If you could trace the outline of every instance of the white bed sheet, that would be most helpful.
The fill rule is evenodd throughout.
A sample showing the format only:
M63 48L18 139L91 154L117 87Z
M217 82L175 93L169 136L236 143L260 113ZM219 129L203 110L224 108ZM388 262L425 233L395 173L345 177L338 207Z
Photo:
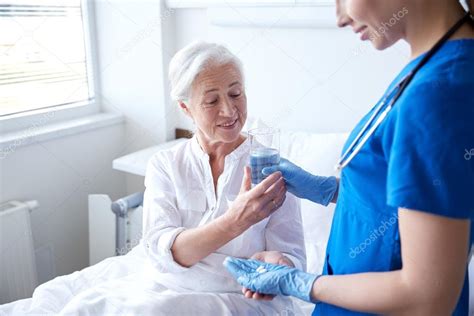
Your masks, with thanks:
M195 292L179 293L168 289L152 280L148 270L151 266L147 264L142 246L140 245L124 256L109 258L95 265L65 276L58 277L38 287L33 294L32 298L21 300L0 306L0 315L174 315L309 315L313 309L312 305L298 300L285 297L279 297L270 302L262 302L246 299L239 293L228 293L222 294Z

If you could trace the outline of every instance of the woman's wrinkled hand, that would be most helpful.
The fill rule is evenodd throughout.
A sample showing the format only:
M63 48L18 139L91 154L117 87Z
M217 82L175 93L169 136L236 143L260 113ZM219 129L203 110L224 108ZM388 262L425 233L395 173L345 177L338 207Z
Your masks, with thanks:
M231 227L235 228L242 232L257 223L271 215L275 211L284 203L286 196L286 189L285 182L282 176L281 172L276 172L270 175L255 187L251 188L251 174L250 169L247 165L244 171L244 175L239 195L229 208L225 215L231 223Z
M293 262L285 256L279 251L263 251L254 254L251 258L257 260L268 263L279 265L284 265L290 267L294 267ZM250 298L258 300L264 300L268 301L272 300L275 296L273 295L263 294L256 292L251 291L251 290L243 286L242 291L246 298Z

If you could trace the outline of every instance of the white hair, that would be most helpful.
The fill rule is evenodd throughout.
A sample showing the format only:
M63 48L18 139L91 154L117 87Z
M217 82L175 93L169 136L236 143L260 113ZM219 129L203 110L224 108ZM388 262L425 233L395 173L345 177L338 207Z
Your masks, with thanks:
M178 51L171 60L169 66L169 76L171 92L171 97L173 101L183 101L189 99L192 85L195 79L204 68L211 64L221 65L230 64L236 65L243 79L243 67L240 59L229 51L225 46L214 43L209 43L201 41L197 41L190 44Z

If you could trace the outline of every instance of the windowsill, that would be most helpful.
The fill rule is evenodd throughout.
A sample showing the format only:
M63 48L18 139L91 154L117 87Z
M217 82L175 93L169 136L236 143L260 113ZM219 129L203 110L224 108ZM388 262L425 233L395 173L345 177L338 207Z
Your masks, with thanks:
M28 145L35 142L42 142L66 136L70 136L76 134L121 123L124 121L123 115L118 113L100 113L82 117L78 119L74 119L61 122L48 124L41 126L32 126L29 128L0 135L0 156L13 148Z

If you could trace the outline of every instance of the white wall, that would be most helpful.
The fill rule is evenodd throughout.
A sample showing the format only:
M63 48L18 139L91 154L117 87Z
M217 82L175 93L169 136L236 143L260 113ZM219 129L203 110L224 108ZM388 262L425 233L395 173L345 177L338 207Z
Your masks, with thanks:
M275 27L265 29L252 27L222 27L213 25L209 22L206 9L177 9L172 17L174 30L164 33L174 37L176 50L196 39L220 42L225 44L242 59L245 69L249 111L249 115L262 117L270 124L284 128L317 132L340 131L348 131L381 96L387 85L408 60L407 45L400 44L384 52L375 51L369 44L361 42L351 31L334 28L280 28L277 23ZM227 8L228 16L239 15L244 21L252 18L246 16L247 12L237 7ZM191 121L179 113L176 119L179 127L192 128Z
M100 92L104 107L124 114L127 118L126 132L130 139L130 150L137 149L155 142L160 142L165 139L166 129L164 92L165 84L163 76L163 61L161 31L161 6L159 1L130 1L113 0L109 1L97 1L95 5L97 37L97 55L99 60Z
M40 206L31 215L34 245L38 255L37 259L39 276L39 281L43 282L52 277L70 273L88 266L88 226L87 195L93 193L101 193L108 194L115 199L125 194L125 180L124 175L111 169L111 160L123 152L123 123L113 125L43 142L27 143L11 152L0 160L0 201L18 200L22 201L34 199L38 201ZM48 258L50 252L52 257Z
M162 25L169 15L161 1L99 0L95 4L96 24L97 56L99 61L100 97L105 109L122 113L126 118L125 133L123 141L128 153L157 144L172 138L174 129L172 121L175 115L169 115L167 84L163 75L167 66L163 61L169 58L162 37ZM143 178L130 175L126 175L127 193L143 190Z

